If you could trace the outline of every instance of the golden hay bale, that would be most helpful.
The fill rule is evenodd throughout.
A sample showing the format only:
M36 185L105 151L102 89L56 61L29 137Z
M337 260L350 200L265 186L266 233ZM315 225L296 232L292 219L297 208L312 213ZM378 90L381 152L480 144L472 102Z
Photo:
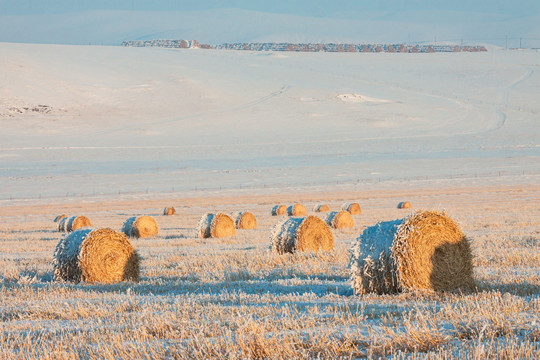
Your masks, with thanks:
M69 220L68 216L63 218L61 218L58 222L58 231L60 232L64 232L66 231L66 227Z
M255 216L251 212L245 211L247 212L238 212L233 214L232 217L234 219L236 228L239 229L253 229L257 228L257 220Z
M348 228L354 228L354 221L351 214L348 212L343 210L338 212L331 212L326 215L325 221L329 226L335 229Z
M444 213L433 211L419 211L403 219L379 223L364 230L351 249L351 280L353 289L359 294L374 292L381 294L417 289L429 289L438 291L462 288L472 288L474 284L473 277L472 257L469 242L455 222Z
M198 231L198 236L201 238L211 238L231 237L236 235L236 231L235 224L234 220L228 215L223 213L219 213L215 214L208 213L208 214L203 215L199 222L197 229Z
M54 220L54 222L57 222L63 218L67 217L67 215L66 214L62 214L57 216L56 216Z
M329 205L323 204L319 204L315 206L313 211L316 212L326 212L330 210L328 206Z
M140 276L139 263L139 256L125 235L110 229L98 229L84 228L72 232L63 238L56 247L53 260L54 276L56 280L63 281L112 284L122 281L138 281Z
M70 232L74 231L81 228L88 227L92 226L90 221L87 217L83 216L74 216L68 219L65 227L65 231Z
M411 208L411 204L407 201L403 201L405 202L401 202L398 204L398 208L401 209Z
M287 215L290 216L303 216L307 214L306 208L301 204L297 203L288 207L287 208Z
M166 207L165 209L164 207L163 215L169 216L170 215L175 215L176 213L176 211L174 207Z
M328 251L334 248L334 237L330 228L324 221L315 216L310 216L299 218L286 218L274 226L271 236L272 249L280 253L292 253L296 251L308 251L306 250L316 251L321 250Z
M360 215L361 213L361 208L359 204L354 202L352 203L346 203L342 205L342 210L348 211L351 215Z
M125 221L122 228L122 232L126 235L130 237L143 238L153 236L158 234L159 230L158 225L154 218L149 216L142 215L138 217L131 217Z
M274 216L285 215L287 212L287 207L284 205L277 205L272 208L272 216Z

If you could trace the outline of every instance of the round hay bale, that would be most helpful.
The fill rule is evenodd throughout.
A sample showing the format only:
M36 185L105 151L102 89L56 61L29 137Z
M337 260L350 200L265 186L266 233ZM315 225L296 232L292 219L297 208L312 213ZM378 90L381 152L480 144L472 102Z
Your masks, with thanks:
M326 215L325 221L329 226L335 229L350 228L354 228L354 221L351 214L348 212L343 210L338 212L331 212Z
M288 207L287 208L287 215L290 216L305 216L307 213L306 208L301 204L297 203Z
M203 215L199 222L197 229L198 231L198 236L201 238L211 238L231 237L236 235L235 221L228 215L223 213L212 214L211 212L207 214Z
M274 216L285 215L287 212L287 207L284 205L277 205L272 208L272 216Z
M68 219L66 226L65 224L65 231L70 232L74 231L81 228L88 227L92 226L90 221L87 217L83 216L74 216Z
M271 236L271 241L272 249L280 254L287 253L293 253L297 251L316 251L321 250L328 251L334 249L334 236L329 226L322 220L315 216L310 216L299 218L286 218L274 226Z
M324 204L319 204L315 206L313 211L316 212L328 212L330 210L328 205Z
M255 216L250 212L246 211L247 212L238 212L233 214L232 218L234 219L236 228L239 229L253 229L257 228L257 220Z
M139 256L125 235L110 229L97 229L86 228L76 230L65 236L56 247L53 260L54 276L56 280L64 281L111 284L123 281L138 281L140 276L139 263Z
M400 209L404 209L411 208L411 204L407 201L403 201L405 202L401 202L398 204L398 208Z
M57 222L63 218L67 217L67 215L66 214L62 214L57 216L56 216L54 220L54 222Z
M64 217L60 219L59 218L58 225L58 231L61 232L66 232L67 224L69 220L69 218L68 217Z
M122 228L122 232L126 235L130 237L143 238L153 236L158 234L159 230L158 225L154 218L149 216L141 215L143 216L128 218L124 223Z
M429 289L437 291L452 290L460 288L472 288L474 284L473 277L472 257L469 242L455 222L444 213L433 211L418 211L403 219L379 223L364 230L351 249L351 280L353 288L357 294L372 293L393 293L405 290Z
M176 211L174 207L166 207L165 209L164 207L163 215L168 216L177 214L176 213Z
M353 203L346 203L342 205L342 210L348 211L351 215L360 215L362 211L361 212L361 208L359 204L355 202L351 202Z

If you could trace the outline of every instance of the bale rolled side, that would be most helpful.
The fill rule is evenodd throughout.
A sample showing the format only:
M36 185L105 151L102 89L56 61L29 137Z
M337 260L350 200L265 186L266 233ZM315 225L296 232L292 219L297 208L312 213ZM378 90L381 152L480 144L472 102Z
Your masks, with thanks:
M324 220L331 227L335 229L350 228L354 228L354 221L350 213L343 210L338 212L332 212L328 213Z
M70 232L74 231L81 228L88 227L92 226L90 220L85 216L74 216L68 219L67 222L65 226L65 231Z
M159 230L158 224L154 218L149 216L141 215L143 216L128 218L124 223L122 228L122 232L126 235L130 237L142 238L154 236L158 234Z
M328 205L324 204L318 204L317 206L316 204L313 210L315 212L328 212L330 210Z
M236 228L239 229L253 229L257 228L257 220L253 213L246 211L244 212L237 212L232 214L232 218L234 219Z
M411 208L411 206L410 202L406 201L402 202L401 201L398 205L399 210L400 209L404 209Z
M176 213L176 211L174 207L165 207L163 213L163 215L168 216L177 214Z
M351 202L353 203L346 203L342 205L342 210L348 211L351 215L360 215L362 211L361 212L361 208L359 204L355 202Z
M67 215L66 214L63 214L56 216L54 220L54 222L58 222L59 221L63 218L67 217Z
M63 281L112 284L122 281L138 281L140 276L139 263L139 256L125 235L110 229L97 229L86 228L76 230L65 236L56 247L53 260L54 276L56 280Z
M207 213L201 217L197 227L198 235L201 238L211 238L231 237L236 235L236 231L235 222L229 215L222 213L213 214L211 213Z
M276 216L285 215L287 212L287 206L280 204L282 205L277 205L272 208L272 216Z
M307 213L306 208L301 204L297 203L288 207L287 208L287 215L290 216L305 216Z
M273 250L279 253L293 253L297 251L316 251L321 250L328 251L334 248L334 237L330 228L325 222L317 217L311 215L303 218L286 218L274 226L271 236L271 245Z
M69 218L68 217L64 217L60 219L59 218L58 225L58 231L61 232L66 232L67 224L69 220Z
M472 260L472 256L469 242L455 222L444 213L432 211L419 211L404 219L379 223L364 230L351 249L351 281L353 289L359 294L374 292L379 293L393 293L405 290L428 289L437 291L452 290L460 288L470 288L474 286Z

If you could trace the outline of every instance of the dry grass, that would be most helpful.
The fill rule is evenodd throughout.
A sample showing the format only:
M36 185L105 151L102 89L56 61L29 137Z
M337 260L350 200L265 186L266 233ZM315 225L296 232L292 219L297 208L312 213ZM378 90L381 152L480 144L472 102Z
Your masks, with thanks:
M540 357L538 325L540 321L540 226L539 191L524 187L489 192L481 188L468 192L452 189L404 194L419 206L427 208L445 204L447 213L458 222L471 241L478 292L467 294L454 293L406 292L394 295L353 295L349 283L348 261L351 241L366 227L382 221L400 218L404 215L395 205L404 193L387 196L367 194L355 196L368 211L356 220L352 233L335 232L335 249L330 252L302 252L280 255L269 250L268 236L277 219L268 213L268 204L293 201L288 198L235 198L219 203L214 199L181 200L189 207L178 209L179 217L160 217L160 233L150 240L132 239L142 258L140 282L105 285L58 283L53 280L52 259L56 245L63 236L51 221L55 214L85 212L99 225L118 229L128 215L154 212L164 200L153 202L142 201L78 204L77 208L55 205L0 208L0 323L0 359L173 359L194 358L243 359L249 358L306 359L364 358L493 359L536 359ZM200 214L214 207L226 212L236 208L249 208L257 218L259 227L231 238L198 238L194 229ZM325 202L336 209L350 194L305 195L301 200L308 205Z

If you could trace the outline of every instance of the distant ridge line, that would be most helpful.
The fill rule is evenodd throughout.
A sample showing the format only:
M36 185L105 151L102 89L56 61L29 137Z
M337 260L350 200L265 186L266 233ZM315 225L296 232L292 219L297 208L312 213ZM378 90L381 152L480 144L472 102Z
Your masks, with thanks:
M487 52L486 46L480 45L471 45L467 46L457 45L432 45L428 44L418 45L406 45L401 43L393 44L379 44L375 43L369 44L333 43L275 43L271 42L265 43L227 43L216 45L201 44L196 40L169 40L155 39L153 40L140 40L126 41L122 42L121 46L142 47L186 48L194 48L224 50L272 51L309 52L362 52L373 53L377 52L398 53L424 53L447 52Z

